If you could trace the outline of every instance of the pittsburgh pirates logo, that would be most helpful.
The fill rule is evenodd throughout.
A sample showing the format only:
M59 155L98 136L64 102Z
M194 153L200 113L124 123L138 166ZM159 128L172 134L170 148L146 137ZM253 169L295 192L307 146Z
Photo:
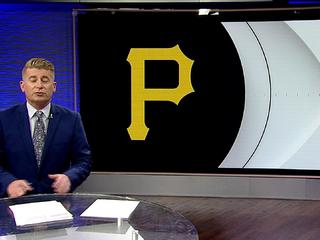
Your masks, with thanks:
M131 48L127 60L131 66L131 123L128 129L127 129L130 136L131 140L145 140L149 129L145 123L145 101L171 101L178 105L182 98L188 94L195 91L194 90L191 83L191 69L194 61L185 56L178 45L171 48ZM179 68L179 85L175 88L165 88L159 89L145 88L145 60L168 60L177 61Z

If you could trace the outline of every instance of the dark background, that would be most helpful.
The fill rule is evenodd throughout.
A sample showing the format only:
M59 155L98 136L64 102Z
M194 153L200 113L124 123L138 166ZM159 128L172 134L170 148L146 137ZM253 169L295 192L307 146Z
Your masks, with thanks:
M148 172L180 172L193 173L214 172L227 154L236 138L241 122L244 106L244 81L240 61L232 41L220 22L212 16L200 16L194 13L176 13L120 12L104 11L102 12L82 12L77 16L78 36L79 69L81 113L93 154L95 171ZM171 102L145 102L145 122L149 130L146 141L132 141L127 132L131 119L130 64L126 61L130 48L168 48L174 46L178 44L185 55L194 61L191 77L195 92L184 97L178 106ZM145 68L146 88L176 88L178 83L178 65L172 61L146 61Z

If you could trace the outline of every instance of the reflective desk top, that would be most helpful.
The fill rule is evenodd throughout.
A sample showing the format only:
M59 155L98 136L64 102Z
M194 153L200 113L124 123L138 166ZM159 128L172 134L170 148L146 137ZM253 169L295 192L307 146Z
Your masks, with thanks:
M94 202L98 199L127 200L137 200L132 198L101 194L92 194L75 193L71 194L49 194L24 196L19 198L6 198L0 199L0 240L5 239L9 240L14 239L28 240L31 239L49 239L53 240L68 239L86 240L90 239L97 240L103 239L114 240L168 240L172 239L179 240L198 240L198 234L194 225L188 220L180 214L160 205L144 201L139 200L139 203L127 220L114 219L108 218L84 218L80 215ZM17 204L36 202L48 201L55 200L61 203L73 216L73 220L66 222L44 223L26 227L17 227L12 212L9 208L9 206Z

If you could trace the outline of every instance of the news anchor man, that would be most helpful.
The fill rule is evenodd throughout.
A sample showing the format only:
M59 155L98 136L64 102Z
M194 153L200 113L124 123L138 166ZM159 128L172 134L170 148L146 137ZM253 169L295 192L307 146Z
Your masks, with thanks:
M61 106L51 103L52 97L56 91L56 87L54 65L48 60L41 58L31 58L25 65L22 71L22 79L20 82L21 91L26 95L26 103L14 106L0 112L0 197L18 197L26 194L49 193L64 193L71 192L83 182L88 176L91 170L91 152L81 119L80 114L67 109Z

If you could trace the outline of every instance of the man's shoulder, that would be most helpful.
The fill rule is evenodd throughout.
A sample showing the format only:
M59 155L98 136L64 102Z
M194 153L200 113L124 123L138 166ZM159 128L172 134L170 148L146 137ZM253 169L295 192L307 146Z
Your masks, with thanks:
M21 111L25 106L25 104L17 104L12 106L11 106L7 108L0 110L0 114L3 115L11 114L15 112Z
M26 106L22 104L18 104L7 108L0 111L0 120L1 124L6 126L8 127L12 127L13 125L13 121L15 121L19 116L23 116L23 114L26 110Z
M56 104L52 104L52 113L55 114L70 115L77 116L79 113L75 111L65 107L61 105Z

